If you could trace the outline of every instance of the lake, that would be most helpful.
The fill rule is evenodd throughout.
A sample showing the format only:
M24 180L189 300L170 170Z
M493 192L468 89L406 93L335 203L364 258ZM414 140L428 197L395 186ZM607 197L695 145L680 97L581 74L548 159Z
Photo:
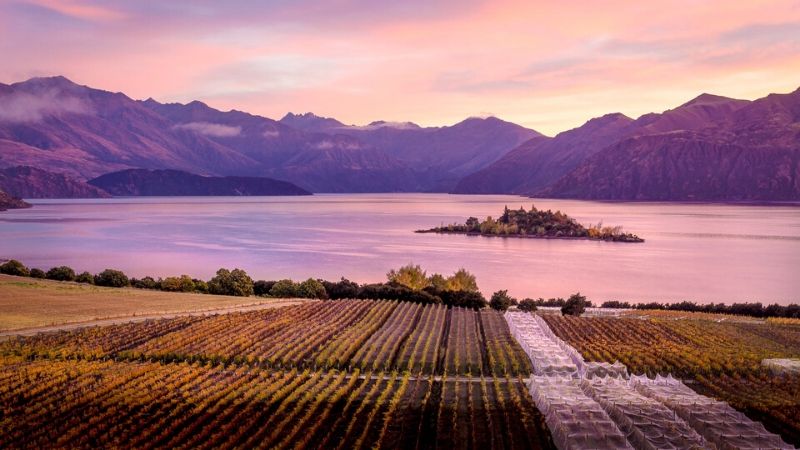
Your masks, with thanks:
M450 274L462 266L476 275L480 288L487 297L495 290L507 288L514 297L564 297L578 291L597 303L605 300L730 302L753 301L787 303L800 301L800 207L656 203L611 203L565 200L530 199L514 196L468 196L437 194L333 194L304 197L163 197L78 200L32 200L34 208L0 213L0 258L14 258L43 269L56 265L70 265L78 271L118 268L135 277L187 274L208 280L219 267L243 268L255 279L270 279L319 277L334 280L345 277L361 283L383 281L388 270L412 262L432 272ZM540 209L562 210L584 224L619 225L647 240L640 244L571 240L510 239L457 235L415 234L414 230L465 220L469 216L499 216L504 206L529 208L532 202Z

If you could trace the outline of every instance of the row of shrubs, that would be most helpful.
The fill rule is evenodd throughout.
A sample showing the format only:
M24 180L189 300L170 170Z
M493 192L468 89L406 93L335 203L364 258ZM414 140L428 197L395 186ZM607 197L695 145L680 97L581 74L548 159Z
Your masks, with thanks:
M699 304L694 302L686 301L675 303L660 303L656 302L632 304L628 302L614 301L607 301L600 306L603 308L624 308L644 310L664 310L726 314L766 318L774 317L779 318L800 318L800 304L780 305L776 303L765 305L760 302L735 303L728 305L721 303L717 303Z
M509 296L506 290L501 290L493 294L490 300L490 306L494 309L504 311L515 305L519 310L529 312L536 311L539 306L552 306L561 307L561 311L563 315L573 315L578 316L585 312L586 308L591 306L591 302L584 296L579 293L574 294L565 300L561 298L546 300L540 298L536 300L529 298L525 298L519 301L516 298Z
M124 282L121 286L128 286L128 281L122 272L111 270L107 270L98 274L94 275L88 272L83 272L78 274L71 268L67 266L54 267L47 271L37 268L28 268L23 264L16 260L10 260L0 265L0 273L10 275L61 281L73 281L82 283L95 284L105 286L112 286L118 281L118 273L124 277Z
M183 275L179 277L155 278L149 276L140 279L127 277L121 270L107 269L97 274L87 272L77 273L68 266L54 267L46 271L36 268L28 268L19 261L11 260L0 265L0 273L11 275L84 283L110 287L128 287L175 292L189 292L236 296L256 296L280 298L349 299L384 299L479 309L487 307L502 311L514 306L523 311L535 311L539 306L560 307L563 314L580 315L593 303L577 292L568 298L533 299L527 298L518 301L503 290L495 292L488 302L478 290L472 275L462 269L453 276L457 280L471 280L460 284L468 289L449 290L444 283L426 282L421 284L424 288L415 288L403 283L408 279L429 280L436 277L426 277L419 267L409 265L388 274L388 282L362 285L344 278L337 282L309 278L301 283L287 279L276 281L254 280L242 269L219 269L211 280L206 281ZM683 302L670 304L654 303L631 304L627 302L609 301L602 304L603 308L655 309L744 315L756 317L773 317L800 318L800 304L785 305L772 304L765 307L762 303L706 304Z
M40 269L30 269L15 259L0 265L0 273L11 275L50 279L60 281L71 281L109 287L128 287L175 292L204 293L219 295L242 296L256 296L280 298L346 299L378 299L408 301L427 304L442 304L477 309L487 307L487 301L479 291L453 291L431 286L421 290L415 290L396 282L368 284L360 285L344 278L337 282L333 282L311 278L302 282L297 282L287 279L277 281L253 280L244 270L238 269L229 270L223 268L218 270L215 277L208 281L201 280L185 275L179 277L155 278L149 276L142 278L130 278L120 270L107 269L95 275L85 272L78 274L71 268L67 266L54 267L46 272Z

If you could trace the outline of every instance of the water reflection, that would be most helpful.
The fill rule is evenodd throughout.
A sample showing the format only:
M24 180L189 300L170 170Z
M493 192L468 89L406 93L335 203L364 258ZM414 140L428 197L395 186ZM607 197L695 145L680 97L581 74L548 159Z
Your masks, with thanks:
M134 198L91 200L39 200L33 209L10 211L0 214L0 257L14 257L39 268L67 264L79 270L99 271L107 267L119 268L135 276L187 274L207 278L220 266L243 268L259 279L323 277L334 280L342 276L363 282L382 280L389 269L409 262L420 263L430 271L449 273L462 266L476 274L484 294L506 287L515 296L565 296L578 290L595 300L662 301L800 301L800 208L787 206L619 203L527 199L513 196L458 196L434 194L344 194L307 197L165 198ZM504 206L529 208L532 202L540 208L560 209L582 222L618 225L647 239L643 245L581 241L489 238L414 234L412 230L464 220L468 216L500 215Z

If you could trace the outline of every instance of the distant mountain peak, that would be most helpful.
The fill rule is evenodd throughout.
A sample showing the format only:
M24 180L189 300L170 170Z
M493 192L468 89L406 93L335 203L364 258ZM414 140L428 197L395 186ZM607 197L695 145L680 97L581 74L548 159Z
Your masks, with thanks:
M371 122L365 126L352 126L349 128L364 129L374 129L386 127L386 128L403 129L417 129L421 128L418 124L408 121L402 122L392 121L378 120Z
M333 118L319 116L311 112L297 114L290 112L281 118L279 122L296 129L304 131L319 132L336 128L344 127L345 125L341 122Z
M39 77L34 77L22 82L14 83L14 86L61 87L78 87L78 85L62 75L55 75L57 76Z
M625 124L633 121L633 119L629 117L624 114L617 112L609 113L599 117L593 118L587 121L584 125L595 126L604 126L616 123L620 123Z
M311 112L300 113L296 114L292 112L287 112L286 115L280 120L286 119L301 118L305 118L309 119L313 118L326 119L326 117L319 116Z
M198 100L194 100L186 104L186 106L197 108L208 108L207 104L201 101Z
M743 100L736 99L707 93L703 93L698 96L680 106L681 107L686 107L696 105L708 105L731 102L742 102Z

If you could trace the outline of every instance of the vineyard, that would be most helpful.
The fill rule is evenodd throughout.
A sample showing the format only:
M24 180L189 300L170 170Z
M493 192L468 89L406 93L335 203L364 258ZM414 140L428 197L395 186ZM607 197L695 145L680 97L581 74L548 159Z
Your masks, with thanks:
M505 379L470 381L432 381L395 373L292 370L288 371L182 363L169 364L102 361L28 361L6 357L0 366L0 448L104 448L180 447L189 448L478 448L548 448L547 432L522 383Z
M504 318L497 312L389 301L327 301L273 309L218 315L156 320L15 338L0 345L0 448L176 447L225 448L463 448L468 449L553 448L544 420L529 396L522 378L530 374L530 361L510 334Z
M510 335L501 314L491 311L478 312L468 309L390 301L351 300L308 303L290 307L204 317L186 317L85 329L13 340L0 346L0 350L8 354L66 359L93 359L109 357L119 360L173 362L208 362L226 364L242 364L279 369L296 368L409 372L413 374L509 376L529 375L531 363Z
M797 358L800 354L800 325L783 322L719 322L704 320L584 318L548 315L542 317L556 335L577 349L586 360L612 363L618 361L627 366L631 373L653 376L670 374L695 381L691 386L700 392L723 400L757 420L763 421L772 431L779 433L792 442L800 442L800 375L775 375L761 365L762 360L770 358Z
M730 448L764 442L775 448L792 448L781 441L798 442L800 407L800 375L776 375L760 364L764 358L796 358L800 352L800 327L792 323L626 318L582 318L470 309L392 301L342 300L305 303L281 308L216 315L180 317L20 337L0 343L0 448L384 448L414 449L621 448ZM663 375L681 376L690 385Z

